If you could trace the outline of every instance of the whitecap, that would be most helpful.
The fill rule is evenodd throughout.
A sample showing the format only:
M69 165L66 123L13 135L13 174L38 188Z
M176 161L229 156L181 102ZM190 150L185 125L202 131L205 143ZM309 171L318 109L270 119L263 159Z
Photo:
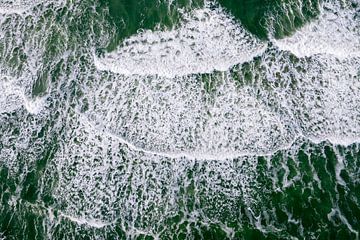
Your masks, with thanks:
M110 71L121 74L128 75L156 75L170 77L181 76L191 74L212 72L215 70L224 71L229 69L233 65L251 60L254 57L264 52L266 45L258 40L244 29L232 18L221 9L217 8L211 9L209 7L202 9L198 9L189 14L184 17L184 21L178 29L167 31L146 31L135 35L126 40L118 49L110 53L106 53L104 57L94 57L95 64L98 69L104 71Z
M333 3L324 3L321 13L318 19L309 23L290 37L279 40L272 40L280 49L289 51L299 57L311 56L317 54L330 54L342 59L353 57L360 57L360 16L358 16L356 10L349 7L341 7Z
M19 86L13 78L8 76L0 76L0 93L1 91L0 100L0 113L13 111L23 106L30 114L39 114L43 109L45 105L46 100L46 96L32 98L27 96L24 88Z

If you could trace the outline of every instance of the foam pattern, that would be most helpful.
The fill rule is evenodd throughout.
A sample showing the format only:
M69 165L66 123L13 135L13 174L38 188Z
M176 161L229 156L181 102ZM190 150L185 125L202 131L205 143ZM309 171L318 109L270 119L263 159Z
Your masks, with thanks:
M236 23L234 19L225 14L222 9L213 7L208 3L206 8L196 10L190 13L184 14L184 22L180 27L173 30L165 31L152 31L148 30L131 37L119 46L118 49L110 53L106 53L103 57L94 57L96 66L100 70L107 70L126 75L156 75L169 77L186 75L196 73L207 73L217 70L223 71L236 64L247 61L265 50L265 45L249 34L246 30Z
M35 6L44 2L43 0L2 0L0 3L0 15L3 14L12 14L16 13L17 14L21 14L26 11Z
M229 71L210 75L206 78L207 84L211 84L215 87L208 92L201 79L205 76L193 75L175 78L149 77L145 78L116 75L88 90L89 110L85 113L95 126L110 134L115 135L146 151L177 156L185 155L224 159L246 154L268 153L287 146L297 137L304 136L319 140L330 139L339 143L352 142L359 137L359 115L357 110L360 106L360 100L357 93L359 89L359 58L352 58L345 60L339 60L335 57L315 56L305 59L296 58L292 54L273 48L266 51L263 55L244 65L238 65ZM236 83L241 83L240 89Z
M64 202L66 207L62 211L61 215L64 220L76 222L82 225L98 228L110 227L117 223L130 237L143 233L155 237L158 231L168 218L175 216L179 211L183 211L186 216L195 221L204 214L193 212L191 204L183 209L179 207L178 203L184 201L191 201L178 199L182 191L187 191L195 185L200 188L194 191L211 191L230 196L242 198L250 207L253 202L251 185L256 185L253 179L256 157L244 157L243 159L226 162L213 161L205 162L199 162L185 158L175 160L167 157L134 151L123 144L116 138L103 134L78 118L74 118L70 123L77 130L64 136L64 140L67 144L62 146L56 158L57 160L51 168L56 168L60 172L65 173L54 191L59 202ZM221 187L221 183L218 179L222 181L233 181L233 191ZM207 181L213 179L208 185L202 185L203 181ZM189 180L189 174L195 177Z
M64 6L64 1L59 1L51 6L54 8L49 10L40 4L36 5L30 10L21 14L10 14L0 15L0 88L4 94L0 96L0 111L6 112L20 108L22 105L28 110L30 114L39 114L46 104L46 100L51 90L51 74L56 65L63 60L64 48L68 40L63 29L61 29L59 25L44 23L48 20L55 22L54 12ZM46 11L50 18L46 20L43 16ZM53 62L51 66L45 66L49 62ZM26 0L20 4L27 4ZM51 1L46 3L51 5Z
M320 220L311 222L316 229L325 232L339 228L353 239L359 238L357 206L359 178L360 94L360 58L357 54L358 24L351 21L348 38L339 29L336 41L347 43L349 55L341 57L333 51L334 45L325 50L303 55L302 38L292 37L279 41L261 42L249 34L218 6L197 10L188 16L187 23L169 32L144 32L130 38L114 52L95 58L96 48L106 46L113 33L103 14L87 3L69 1L64 8L62 4L30 9L25 18L17 14L0 15L0 172L2 197L1 212L15 220L6 234L32 236L27 231L33 227L40 238L79 239L86 237L101 239L133 239L148 236L157 239L208 239L205 233L213 229L224 238L235 239L248 231L284 239L297 238L310 239L318 234L303 223L304 205L309 216ZM341 8L340 15L355 19L357 13L351 9ZM326 41L323 31L311 31L314 40ZM174 59L170 58L180 45L184 50ZM164 54L165 64L158 62L159 53ZM319 17L319 22L328 17L325 13ZM141 47L157 49L143 52ZM314 196L320 197L314 205ZM309 25L299 31L306 32ZM213 29L221 29L221 35Z
M304 27L292 36L281 40L274 40L277 46L281 49L290 51L300 57L309 56L316 54L330 54L342 59L350 57L360 57L360 20L359 9L348 6L351 3L342 3L346 6L340 6L340 3L335 4L333 3L325 2L318 19L309 23Z
M7 112L11 112L22 106L24 106L27 111L32 114L38 114L43 108L45 103L45 99L43 98L28 99L28 98L24 92L24 89L19 86L14 86L13 81L7 76L0 76L0 92L2 93L0 97L0 113Z
M306 58L299 58L292 55L308 49L296 35L282 41L279 48L270 46L266 52L243 65L238 65L227 71L205 75L198 75L198 70L191 70L187 76L170 77L179 73L177 68L168 68L166 64L172 61L166 61L162 64L155 64L146 57L135 63L117 52L111 54L119 57L107 65L112 69L113 63L120 63L114 71L122 75L109 75L108 79L88 90L89 109L86 114L97 128L102 128L106 132L117 136L137 148L156 153L176 156L201 156L205 158L229 158L245 154L268 153L287 146L298 137L305 136L315 140L330 139L337 143L350 143L357 140L359 135L359 115L357 110L360 103L358 94L359 86L359 56L357 56L359 36L358 21L353 21L349 26L342 20L356 18L355 11L342 9L337 23L337 28L330 24L334 31L340 32L336 36L339 42L348 43L350 55L343 59L336 59L337 55L329 56L323 50L328 49L327 45L320 45L319 51L311 51L312 55ZM314 41L311 46L317 46L317 40L331 43L329 36L316 31L308 34ZM237 27L229 28L232 33L225 46L237 46ZM134 77L117 69L126 69L127 64L133 66ZM157 51L150 51L144 55L158 60ZM329 22L329 13L324 13L318 21ZM137 76L140 72L157 75L148 77ZM239 88L236 84L238 80L245 84ZM143 69L142 63L153 65ZM161 74L172 69L173 74ZM99 67L99 59L95 59L95 65ZM281 49L292 49L291 54ZM206 85L213 86L209 93ZM139 55L135 53L131 59L136 59ZM157 36L149 31L146 35ZM159 69L150 71L154 65ZM223 18L209 18L213 21ZM346 34L341 29L345 29L350 34ZM168 57L175 56L170 51ZM299 34L310 27L306 26ZM323 9L329 9L326 4Z

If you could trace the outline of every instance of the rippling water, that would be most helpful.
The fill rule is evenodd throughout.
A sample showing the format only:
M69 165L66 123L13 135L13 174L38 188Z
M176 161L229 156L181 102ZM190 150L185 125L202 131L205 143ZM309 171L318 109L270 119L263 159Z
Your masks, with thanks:
M0 0L0 239L359 239L360 215L360 2L356 0L253 0L143 0L139 1L127 0Z

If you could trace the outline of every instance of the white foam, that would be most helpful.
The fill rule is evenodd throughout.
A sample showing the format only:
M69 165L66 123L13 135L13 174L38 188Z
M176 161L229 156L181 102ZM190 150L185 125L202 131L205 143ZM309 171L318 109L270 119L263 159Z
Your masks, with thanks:
M157 227L147 224L154 221L160 223L174 216L178 211L177 203L180 189L179 182L180 180L186 189L188 170L195 171L195 165L200 164L199 171L194 177L196 183L205 180L210 182L205 187L217 193L221 192L226 196L236 197L240 196L250 202L252 198L250 186L254 186L253 177L257 156L250 157L246 156L235 163L224 161L218 161L198 162L194 160L184 159L177 161L161 156L148 153L134 151L126 146L117 138L103 133L83 122L82 115L70 114L69 125L73 131L67 131L61 140L60 148L48 169L56 170L62 173L54 191L54 195L59 203L64 203L64 207L59 214L76 223L99 228L108 226L115 223L128 234L135 235L143 233L156 235ZM235 188L229 191L217 182L220 178L231 183ZM194 211L189 211L185 216L194 214ZM162 208L153 208L154 204ZM126 226L122 225L125 218ZM130 219L139 219L136 222ZM161 215L161 220L157 218Z
M46 97L37 97L33 99L29 98L25 93L25 89L17 85L15 80L8 76L0 76L0 93L1 91L0 100L0 113L13 111L23 106L29 113L34 114L39 114L42 110L44 108L45 104Z
M338 217L351 232L355 234L355 239L358 240L359 238L359 234L358 230L353 228L346 217L341 211L339 207L336 207L331 209L331 212L328 213L327 216L329 220L330 221L334 223L336 222L333 219L333 218Z
M107 226L112 225L116 222L104 222L100 220L94 219L87 219L84 217L78 217L72 216L62 213L60 213L61 216L67 219L80 225L84 225L84 224L94 228L102 228Z
M280 49L290 51L294 54L300 57L311 56L317 54L331 54L341 59L344 59L350 57L360 57L360 15L356 16L356 9L342 8L333 3L324 3L320 15L318 19L309 23L290 37L279 40L272 40Z
M109 70L123 75L110 74L108 79L102 81L85 91L89 100L89 110L84 114L82 119L101 132L115 136L134 150L174 158L223 159L250 154L268 154L291 145L295 139L303 137L318 141L328 140L334 143L345 145L360 141L359 116L357 111L360 107L359 84L359 23L354 17L355 11L327 4L318 20L305 27L292 37L274 42L280 50L289 50L300 57L310 55L311 59L293 61L289 53L269 48L267 52L263 52L264 45L249 35L220 9L204 9L194 11L192 19L178 29L167 32L146 32L132 37L114 53L109 53L103 58L95 58L95 65L100 70ZM247 61L253 76L257 74L257 81L253 78L248 85L238 88L233 73L238 69L227 71L236 62L241 67L242 60ZM214 85L214 90L207 94L202 80L203 76L194 74L215 70L220 69L225 72L221 74L214 73L205 77L207 84ZM180 45L186 54L175 57ZM254 55L261 53L259 60L251 60ZM238 75L243 78L247 71L239 71ZM201 60L190 56L202 56L207 55ZM336 19L332 16L329 12L336 12ZM227 42L221 45L217 40Z
M147 74L138 73L147 67L132 61L130 54L127 59L132 65L127 69L137 69L135 73L121 74L97 71L94 66L64 55L63 77L58 78L48 90L52 96L54 111L45 112L44 118L35 116L35 121L19 122L20 135L13 148L12 128L2 134L8 142L4 141L1 155L8 163L9 169L21 169L21 175L26 173L17 156L27 151L25 166L33 166L49 144L49 140L56 136L57 144L54 159L47 163L41 179L57 179L53 182L39 184L40 194L49 184L55 200L56 214L49 209L47 216L56 232L64 231L58 220L65 218L85 228L105 228L114 224L133 238L143 233L155 235L166 220L183 211L183 221L205 219L212 223L220 221L217 216L211 216L204 208L192 210L186 206L195 201L180 198L191 183L195 189L188 195L198 201L205 199L210 203L216 202L216 214L233 208L233 201L244 200L250 218L254 218L254 224L266 232L265 226L260 224L263 217L251 209L262 184L257 185L258 155L270 155L280 149L292 149L295 140L299 137L321 141L326 139L343 144L359 141L360 131L359 58L354 57L341 60L330 54L295 60L292 54L270 47L264 52L257 40L249 37L249 43L237 47L242 50L260 47L259 57L229 69L233 64L242 63L243 56L236 56L235 52L224 52L236 60L230 60L217 49L213 54L198 47L190 54L205 53L214 57L214 62L198 61L208 64L211 74L195 74L207 69L174 61L164 67L151 67ZM0 112L10 112L24 106L30 113L40 113L45 98L31 100L28 93L41 69L44 47L31 37L30 41L22 40L13 47L12 34L3 34L9 36L9 48L5 56L11 55L15 47L26 47L29 51L24 51L28 61L20 74L17 66L7 71L21 79L4 76L0 78ZM230 20L221 19L221 10L205 10L197 11L210 14L205 22L220 18L228 27L220 25L219 29L231 29L223 36L239 36L231 32L241 28ZM17 28L17 39L21 39L21 33L35 28L26 26L19 28L11 24L4 27L10 33ZM36 31L36 37L46 40L50 36L45 26L42 32ZM81 58L91 61L90 50L81 47ZM158 54L154 51L145 54L148 60L141 62L146 63L157 58ZM222 57L226 63L222 73L211 72L220 66ZM220 42L209 43L196 35L209 49ZM223 224L222 229L231 237L235 234ZM30 141L44 129L45 137ZM339 180L342 164L337 164L336 173ZM190 49L191 40L183 42L185 49ZM293 183L297 177L284 182L285 186ZM163 34L147 32L148 36L157 36ZM137 42L134 46L141 50L141 43ZM296 145L291 151L297 152L300 147ZM45 127L54 120L54 125ZM167 60L174 53L170 51ZM49 65L52 71L56 65ZM103 63L104 59L94 59ZM173 71L172 66L180 67ZM271 157L267 157L269 166Z
M207 73L217 70L224 71L236 64L251 60L255 56L261 54L265 49L265 45L252 36L219 8L214 9L206 8L196 10L185 16L185 22L177 29L163 32L157 31L146 31L131 37L124 42L118 49L111 53L107 53L104 57L99 58L94 55L94 62L98 69L103 71L106 70L121 74L130 75L136 74L141 75L155 75L171 77L191 74L196 73Z
M2 0L0 3L0 15L2 14L6 15L7 14L20 14L26 11L32 7L37 5L38 4L43 2L45 0Z
M166 78L151 78L151 85L146 79L128 78L123 78L115 81L120 84L110 84L114 87L109 90L107 85L101 86L98 90L87 92L95 102L90 103L92 106L86 114L87 120L99 128L104 128L106 132L116 135L140 149L151 152L165 154L171 156L193 156L197 158L225 158L247 153L264 152L269 152L288 145L294 138L294 132L285 129L286 125L277 113L273 112L255 97L251 89L237 89L234 80L224 76L224 82L214 94L214 102L208 102L200 80L194 77L170 79ZM133 93L131 85L139 83ZM103 101L100 105L98 101Z
M171 159L180 159L199 160L197 161L206 160L214 160L223 161L231 159L235 159L240 157L251 156L259 156L257 155L266 156L273 155L276 151L281 150L289 149L294 143L298 139L297 137L287 143L287 145L283 144L281 147L273 149L269 151L265 148L264 152L247 150L242 151L225 151L227 150L216 152L208 152L203 150L200 152L193 151L185 152L187 151L170 152L162 151L150 150L145 147L139 147L134 143L127 140L118 135L112 133L106 130L106 127L95 124L92 122L82 114L78 112L79 116L79 121L91 131L95 131L99 134L115 139L126 146L133 151L151 155L163 157Z
M292 62L290 54L273 49L266 52L260 58L249 63L253 75L257 75L258 80L252 79L250 83L241 87L237 86L234 74L244 78L245 72L236 69L222 73L214 73L207 77L206 81L213 82L214 90L210 92L205 91L201 75L195 75L171 78L161 77L124 76L112 75L86 91L89 108L83 116L84 122L88 122L99 131L116 137L135 150L173 158L218 159L234 158L238 156L258 154L270 154L277 150L291 146L294 140L301 137L322 141L327 140L336 143L348 145L359 140L360 129L358 123L360 121L358 111L360 104L358 70L360 59L347 59L342 61L332 56L315 57Z

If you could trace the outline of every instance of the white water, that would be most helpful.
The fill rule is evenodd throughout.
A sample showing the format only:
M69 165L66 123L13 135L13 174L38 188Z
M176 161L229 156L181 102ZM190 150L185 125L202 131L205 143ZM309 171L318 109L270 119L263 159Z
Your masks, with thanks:
M0 114L6 112L10 112L15 110L23 106L30 114L39 114L43 108L45 104L46 97L39 97L32 99L28 97L25 92L25 89L18 85L14 79L8 76L4 76L0 75Z
M193 11L193 12L184 16L184 23L177 29L163 32L157 31L154 32L149 30L131 37L124 42L118 49L111 53L107 53L104 57L99 58L95 56L94 59L96 67L100 70L107 70L126 75L156 75L168 77L180 76L197 73L209 73L215 70L221 71L225 71L235 64L242 63L250 60L264 51L267 45L260 42L221 10L219 8L210 10L209 5L207 8Z
M356 9L344 9L336 4L324 3L324 8L322 8L321 13L318 19L311 22L301 29L295 32L293 36L280 40L273 40L280 49L290 51L299 57L311 56L317 54L330 54L342 59L353 57L360 57L360 14L356 13Z
M276 46L263 49L264 44L249 35L221 10L198 10L195 14L210 14L204 18L205 23L195 20L167 33L148 32L131 37L135 42L101 58L88 59L91 64L85 66L74 64L72 71L58 86L59 93L73 94L66 88L72 81L83 92L80 98L63 103L64 109L58 109L62 117L47 134L52 135L64 127L63 135L59 136L59 149L53 161L49 163L45 174L59 174L59 181L54 188L55 199L66 206L60 216L79 224L99 228L106 227L118 219L140 218L146 216L153 222L161 221L158 216L170 217L177 213L177 202L181 185L190 185L186 174L200 164L202 171L197 172L193 178L195 182L206 181L206 189L196 189L195 193L205 191L211 197L219 193L244 200L250 209L255 202L257 156L271 154L280 149L289 149L299 136L316 141L330 140L334 142L347 145L359 141L360 131L359 58L356 54L339 59L333 45L318 52L302 54L309 47L295 41L281 45L277 41ZM0 113L15 111L23 106L32 114L43 112L42 103L50 100L42 98L37 102L27 97L32 84L21 85L18 77L3 77L0 88ZM17 152L28 148L31 152L47 144L40 142L33 145L28 144L32 131L39 132L42 125L35 121L23 121L21 125L21 136L16 143L20 150L10 148L1 152L2 160L17 162ZM28 57L27 70L36 74L42 64L43 44L41 40L50 37L45 33L50 30L44 26L36 38L30 38L24 43ZM336 35L337 41L351 47L345 52L356 53L358 31L348 31L356 38L349 39L343 34ZM245 61L255 76L246 83L242 67ZM164 54L165 64L161 65L156 51L141 52L142 47L147 49L153 44L155 49ZM214 83L214 89L206 92L201 72L209 72L207 82ZM328 38L322 31L311 32L312 39L324 41ZM23 28L9 24L16 29L16 36L20 39L29 26ZM185 50L178 59L170 58L179 45ZM289 54L280 50L288 50L300 57L307 56L306 60L302 59L292 60ZM160 36L165 38L164 44L149 40ZM182 32L182 38L169 41L170 36ZM229 183L234 188L223 188L219 180ZM205 39L189 26L199 27ZM121 226L125 231L136 228L134 222L128 228ZM154 229L143 228L134 232L149 232ZM166 210L152 208L154 202ZM135 55L131 55L130 46L135 48ZM222 34L215 32L216 28L224 30ZM37 158L28 157L27 164ZM164 50L167 43L170 47L168 53ZM287 187L292 184L291 180L284 183ZM197 221L196 216L191 215L190 220ZM207 54L202 60L196 57ZM201 66L196 66L196 61L202 62ZM55 115L56 111L43 114ZM219 211L227 204L219 205ZM221 69L223 73L212 73ZM219 44L224 40L226 45Z
M35 6L45 1L43 0L2 0L0 3L0 15L3 14L21 14L26 11Z
M95 64L99 70L108 70L117 73L86 91L91 102L89 110L86 114L89 122L101 131L119 138L135 149L167 156L190 156L196 158L224 159L247 154L270 153L288 146L299 137L309 138L316 142L326 140L346 145L359 141L360 129L359 125L360 119L358 111L360 104L359 90L360 42L359 22L355 18L355 10L343 9L327 3L318 20L306 26L291 37L281 40L272 40L280 50L288 50L300 57L306 56L312 58L297 64L286 54L274 49L265 53L264 46L248 34L227 15L220 10L197 10L191 15L196 17L177 30L166 32L147 32L130 38L118 50L108 54L103 58L94 58ZM232 65L248 61L258 80L254 80L248 85L238 88L231 72L237 72L236 68L231 70ZM198 73L215 71L223 69L224 73L210 75L208 82L216 83L213 93L206 93ZM260 54L260 67L252 59ZM174 53L183 49L184 55ZM203 59L191 58L206 55Z

